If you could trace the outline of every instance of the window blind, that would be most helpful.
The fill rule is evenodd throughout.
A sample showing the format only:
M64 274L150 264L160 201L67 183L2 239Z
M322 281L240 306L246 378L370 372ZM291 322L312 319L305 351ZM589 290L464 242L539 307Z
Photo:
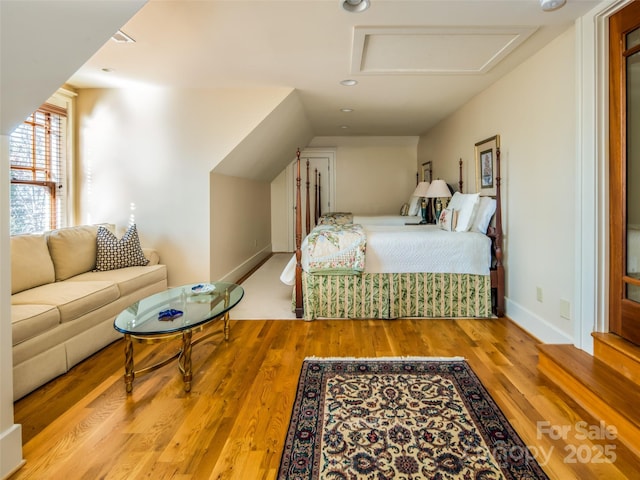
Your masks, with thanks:
M66 109L48 103L43 105L25 120L10 136L9 148L11 179L11 234L39 232L64 226L66 215Z

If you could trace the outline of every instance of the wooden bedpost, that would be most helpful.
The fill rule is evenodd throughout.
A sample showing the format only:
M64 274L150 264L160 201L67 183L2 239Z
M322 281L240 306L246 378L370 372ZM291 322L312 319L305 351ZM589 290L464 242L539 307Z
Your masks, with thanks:
M496 212L495 217L496 221L495 230L495 253L496 263L497 287L496 312L497 316L503 317L505 313L505 275L503 263L503 235L501 209L501 185L500 162L501 154L500 147L496 146Z
M306 203L307 207L306 210L306 229L305 234L308 235L311 229L310 220L310 211L309 207L310 197L310 190L309 167L309 160L307 157L306 164Z
M460 157L459 164L459 192L462 193L463 193L463 185L462 168L463 162L461 158Z
M321 206L321 195L322 190L321 181L321 172L318 172L318 191L316 207L316 216L318 219L322 215Z
M318 169L316 168L314 172L315 195L314 198L314 221L317 226L319 218L318 213L318 206L317 208L318 202L319 193L318 174Z
M301 195L300 189L301 183L300 160L300 150L298 149L296 154L297 158L296 163L296 194L295 229L295 241L296 245L295 254L296 258L295 281L295 310L296 318L302 318L303 314L302 281L301 249L302 237Z

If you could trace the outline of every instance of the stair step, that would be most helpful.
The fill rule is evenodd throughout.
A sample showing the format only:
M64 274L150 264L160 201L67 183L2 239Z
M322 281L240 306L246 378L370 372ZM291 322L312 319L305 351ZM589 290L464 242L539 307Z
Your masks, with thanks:
M592 333L594 340L594 356L604 363L625 376L640 386L640 346L634 344L615 334L609 333Z
M638 385L628 378L594 357L572 345L538 345L539 353L538 370L594 417L617 429L617 438L637 456L640 457L640 415Z

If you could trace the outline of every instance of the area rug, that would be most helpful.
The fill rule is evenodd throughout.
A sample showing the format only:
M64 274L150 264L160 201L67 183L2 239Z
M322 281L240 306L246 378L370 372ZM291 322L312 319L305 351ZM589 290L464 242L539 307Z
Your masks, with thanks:
M439 359L419 358L358 359L354 358L307 358L303 363L295 401L277 478L290 480L317 479L345 480L420 479L544 479L548 478L464 359L460 358Z

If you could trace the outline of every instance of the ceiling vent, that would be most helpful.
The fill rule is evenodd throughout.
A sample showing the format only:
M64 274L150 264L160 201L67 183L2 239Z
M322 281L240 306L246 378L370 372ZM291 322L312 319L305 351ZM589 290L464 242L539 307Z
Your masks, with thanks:
M131 37L126 34L123 31L119 30L110 38L117 43L135 43L135 40Z

